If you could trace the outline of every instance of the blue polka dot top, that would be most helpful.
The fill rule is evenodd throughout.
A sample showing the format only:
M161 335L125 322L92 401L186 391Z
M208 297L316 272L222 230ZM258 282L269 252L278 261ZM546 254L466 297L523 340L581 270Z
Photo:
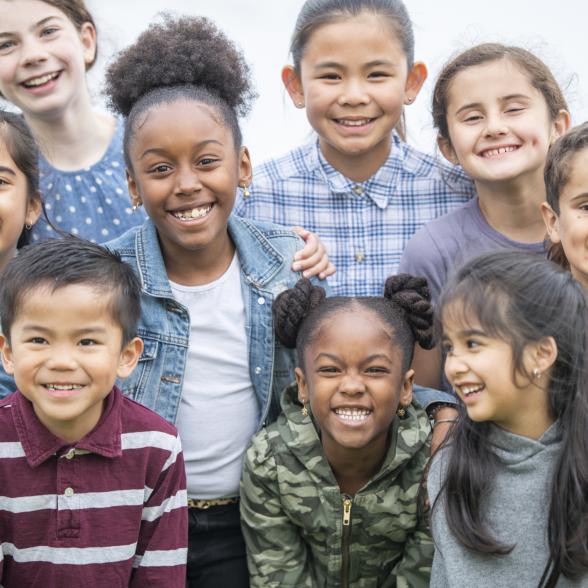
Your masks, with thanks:
M42 155L40 159L40 187L48 217L56 227L80 237L99 243L113 239L132 227L143 223L145 215L141 208L133 212L127 187L123 150L124 122L118 118L112 140L101 160L89 167L78 171L62 171L52 167ZM41 217L31 231L33 243L49 238L59 236Z

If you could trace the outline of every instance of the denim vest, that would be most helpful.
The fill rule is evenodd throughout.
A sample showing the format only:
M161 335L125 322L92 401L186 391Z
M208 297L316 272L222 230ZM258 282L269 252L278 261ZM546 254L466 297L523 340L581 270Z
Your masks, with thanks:
M131 376L118 384L126 395L150 408L172 423L176 420L180 403L189 342L190 322L188 310L173 298L154 224L148 218L142 226L131 229L117 239L105 244L112 250L118 251L124 261L130 264L140 278L142 289L142 309L137 335L143 339L144 349L137 367ZM291 270L294 254L304 244L290 229L267 223L258 223L231 215L228 222L229 233L238 253L241 269L241 284L246 312L246 331L249 349L250 378L261 409L260 425L275 419L279 412L279 393L294 379L295 353L281 346L274 336L272 303L279 293L295 284L301 275Z

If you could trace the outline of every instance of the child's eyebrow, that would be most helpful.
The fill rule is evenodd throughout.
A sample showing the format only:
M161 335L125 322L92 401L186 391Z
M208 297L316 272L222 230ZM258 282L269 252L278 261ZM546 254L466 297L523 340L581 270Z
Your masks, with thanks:
M16 176L16 172L11 168L3 166L0 166L0 173L6 173Z
M79 336L83 334L92 333L99 334L106 333L107 329L100 325L89 325L75 330L71 332L74 336ZM50 333L54 330L49 328L41 325L33 324L25 324L22 328L23 332L32 331L44 333Z
M29 27L29 30L33 31L38 28L41 27L49 21L54 20L62 21L63 19L57 15L52 15L42 19L36 23L35 23ZM16 33L8 31L0 31L0 37L7 36L14 36Z
M155 147L154 148L150 148L144 151L140 157L142 159L151 154L159 155L163 155L167 154L167 150L163 148ZM213 139L209 139L200 142L195 145L195 149L199 149L209 144L216 144L222 147L223 143L220 141Z
M338 357L334 355L324 352L320 352L314 359L314 361L317 361L321 359L329 359L333 361L338 362L340 361Z
M571 202L573 202L577 200L582 200L588 197L588 192L586 191L584 192L582 192L576 195L571 198Z

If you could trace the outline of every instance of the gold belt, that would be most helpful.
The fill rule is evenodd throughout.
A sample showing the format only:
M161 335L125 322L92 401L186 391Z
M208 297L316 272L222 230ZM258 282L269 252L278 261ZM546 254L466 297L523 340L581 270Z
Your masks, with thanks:
M213 506L220 506L224 505L235 504L239 502L239 497L232 497L234 498L212 499L188 499L188 508L208 509Z

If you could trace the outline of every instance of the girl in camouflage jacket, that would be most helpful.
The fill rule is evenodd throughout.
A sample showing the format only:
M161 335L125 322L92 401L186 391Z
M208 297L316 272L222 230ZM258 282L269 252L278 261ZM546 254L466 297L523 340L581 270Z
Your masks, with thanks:
M359 588L428 587L433 549L419 490L429 451L430 426L425 411L412 400L413 371L410 367L415 340L428 349L432 341L432 311L426 280L403 275L387 279L384 298L325 298L324 291L305 280L280 295L273 306L277 336L284 346L298 348L297 385L285 390L282 400L283 411L277 421L256 435L246 455L241 490L241 511L252 587L309 588L335 587Z

